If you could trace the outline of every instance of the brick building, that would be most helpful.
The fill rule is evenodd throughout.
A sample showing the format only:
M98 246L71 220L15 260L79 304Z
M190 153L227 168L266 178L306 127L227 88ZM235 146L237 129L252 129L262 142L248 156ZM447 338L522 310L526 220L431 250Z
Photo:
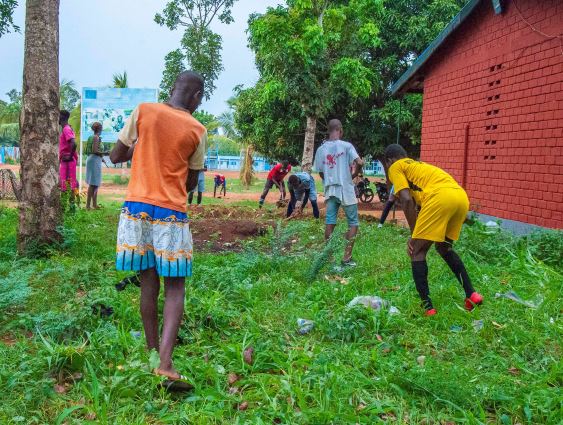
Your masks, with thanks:
M394 95L411 92L423 92L423 115L421 160L440 166L451 173L468 192L473 210L483 215L502 219L505 226L520 230L530 229L530 225L563 229L563 0L471 0L392 88Z

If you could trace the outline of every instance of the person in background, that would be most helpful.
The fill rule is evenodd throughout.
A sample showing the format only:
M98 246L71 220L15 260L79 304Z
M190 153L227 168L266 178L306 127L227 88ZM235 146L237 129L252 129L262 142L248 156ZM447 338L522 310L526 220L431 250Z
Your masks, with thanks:
M285 200L286 196L284 177L290 172L292 167L287 160L285 160L273 167L268 174L264 189L261 195L259 202L259 206L261 209L269 192L269 191L274 185L279 188L280 192L280 200Z
M394 187L392 184L390 191L388 200L385 205L384 209L380 218L380 221L377 228L382 228L391 210L399 201L395 195L394 191ZM414 201L416 205L417 213L420 209L420 196L419 192L415 191L411 193L411 194Z
M408 158L405 149L396 143L387 147L385 151L385 159L388 178L395 188L395 196L398 197L411 231L411 236L408 241L407 248L411 263L413 278L427 316L434 316L437 312L431 301L428 280L428 266L425 258L432 245L436 244L436 250L452 271L462 286L466 295L465 308L470 311L477 305L483 304L483 297L475 291L463 262L453 248L453 241L458 240L469 208L469 201L466 193L451 176L440 168ZM419 192L421 212L417 214L415 201L412 196L413 192Z
M380 221L377 228L381 228L385 222L391 210L395 204L396 203L396 199L394 195L394 186L391 186L391 188L389 192L389 198L385 205L384 209L380 218Z
M192 275L193 243L187 211L187 194L196 186L199 173L204 167L204 157L206 149L207 131L192 115L203 99L204 79L193 71L183 71L176 79L169 101L165 103L142 103L135 109L119 134L118 140L109 157L113 163L122 163L133 159L130 179L119 222L117 240L116 270L141 273L141 290L140 309L148 350L158 350L160 358L159 367L153 370L154 374L183 384L186 379L174 369L172 357L184 311L185 278ZM159 333L158 302L160 290L160 277L164 278L164 315L160 338Z
M290 200L287 211L287 217L294 217L302 213L309 200L313 210L313 216L318 219L320 215L317 200L317 196L314 178L312 175L306 172L301 172L291 175L288 179L288 186L290 194Z
M74 206L75 198L78 194L79 185L76 177L77 159L78 161L77 147L75 139L75 134L68 122L71 114L65 110L61 110L60 113L59 124L62 129L59 141L59 160L60 182L60 188L63 193L70 189L70 204Z
M94 134L90 136L86 144L85 154L88 155L86 163L86 183L89 185L88 189L86 205L87 210L100 208L97 201L98 190L102 181L102 166L103 156L110 154L104 151L101 136L102 128L102 124L98 122L94 122L91 127Z
M203 193L205 190L205 169L199 172L198 178L197 189L198 193L197 198L197 205L201 205ZM189 192L188 197L188 203L190 206L193 202L193 198L196 188L195 188Z
M216 195L217 188L221 188L219 190L219 196L220 198L222 191L224 196L226 197L226 185L227 185L225 176L220 174L215 174L214 179L214 197L215 199Z
M341 140L343 136L343 129L342 124L337 118L328 122L329 138L318 149L315 155L314 168L319 172L324 184L324 196L326 200L326 216L325 239L329 240L336 226L339 208L343 207L348 223L348 231L345 236L348 241L342 262L342 266L355 266L356 264L352 257L352 253L359 226L359 221L357 201L353 180L361 171L363 162L351 143Z

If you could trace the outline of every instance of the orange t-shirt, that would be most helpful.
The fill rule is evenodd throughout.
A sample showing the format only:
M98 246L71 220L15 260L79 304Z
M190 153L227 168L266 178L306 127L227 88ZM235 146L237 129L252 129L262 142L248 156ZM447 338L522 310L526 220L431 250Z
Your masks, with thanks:
M186 212L187 192L186 184L189 169L200 170L204 168L204 159L207 137L206 128L191 115L189 111L175 108L165 104L145 103L139 105L133 112L119 134L119 140L127 146L131 146L136 142L132 162L131 176L127 192L126 201L146 203L180 212Z

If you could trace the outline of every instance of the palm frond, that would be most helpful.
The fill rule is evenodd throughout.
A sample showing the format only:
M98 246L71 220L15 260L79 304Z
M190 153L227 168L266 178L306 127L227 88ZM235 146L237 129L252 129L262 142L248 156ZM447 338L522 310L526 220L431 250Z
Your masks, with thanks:
M128 88L128 78L127 71L122 72L124 73L117 73L113 75L113 87L116 88Z

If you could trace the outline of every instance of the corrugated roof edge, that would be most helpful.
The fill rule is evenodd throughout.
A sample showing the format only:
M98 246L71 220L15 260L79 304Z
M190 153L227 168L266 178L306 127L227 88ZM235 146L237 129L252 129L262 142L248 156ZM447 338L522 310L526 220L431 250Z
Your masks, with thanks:
M435 52L444 42L470 15L479 4L481 0L470 0L438 36L423 52L410 67L391 88L392 95L395 96L401 92L404 87L415 75L430 58Z

